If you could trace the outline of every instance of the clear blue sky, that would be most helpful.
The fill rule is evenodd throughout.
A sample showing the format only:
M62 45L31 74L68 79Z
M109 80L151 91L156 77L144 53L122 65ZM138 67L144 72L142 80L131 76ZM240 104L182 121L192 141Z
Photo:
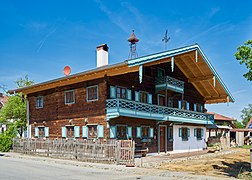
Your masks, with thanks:
M157 52L164 50L164 45L161 41L167 28L171 39L168 45L169 49L198 43L201 47L237 101L227 107L227 104L207 105L208 110L223 114L240 120L240 112L247 104L252 103L252 82L247 81L242 75L246 72L245 67L240 65L234 56L237 47L247 40L252 38L252 1L248 0L240 1L221 1L217 0L209 1L146 1L142 0L136 1L128 1L96 0L84 1L80 0L66 1L62 0L54 1L43 0L39 1L0 1L0 85L5 85L8 90L16 87L14 81L27 75L36 82L41 82L63 76L63 69L66 64L72 67L72 74L96 67L96 60L95 47L100 44L107 43L109 47L109 63L111 64L128 59L129 47L127 40L133 28L140 41L137 48L139 56Z

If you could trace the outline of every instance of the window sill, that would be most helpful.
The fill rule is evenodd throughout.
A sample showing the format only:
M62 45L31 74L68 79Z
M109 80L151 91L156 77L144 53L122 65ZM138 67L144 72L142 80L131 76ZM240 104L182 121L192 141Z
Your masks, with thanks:
M202 140L202 138L197 138L197 140Z
M151 139L149 138L145 138L140 141L142 142L151 142Z
M187 139L183 139L182 137L182 141L188 141L188 137Z

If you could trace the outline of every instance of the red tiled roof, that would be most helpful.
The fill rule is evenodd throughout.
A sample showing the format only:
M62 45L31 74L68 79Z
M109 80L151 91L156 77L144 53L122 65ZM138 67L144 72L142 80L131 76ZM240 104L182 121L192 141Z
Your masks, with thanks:
M206 112L209 114L213 114L214 116L214 120L216 120L219 121L217 120L224 121L233 121L236 119L228 117L227 117L217 113L213 112Z
M8 96L3 95L3 96L0 97L0 104L1 102L4 106L8 100Z

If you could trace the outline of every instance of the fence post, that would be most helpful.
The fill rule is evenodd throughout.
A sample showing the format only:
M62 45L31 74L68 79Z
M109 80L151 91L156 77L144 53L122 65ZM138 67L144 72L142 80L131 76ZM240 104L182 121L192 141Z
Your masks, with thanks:
M76 160L78 157L77 144L77 139L74 143L75 147L74 145L75 158Z
M49 153L50 155L49 150L50 144L50 140L49 139L45 141L47 141L47 157L49 157Z
M251 167L250 165L251 171L251 176L252 174L252 148L250 148L250 163Z

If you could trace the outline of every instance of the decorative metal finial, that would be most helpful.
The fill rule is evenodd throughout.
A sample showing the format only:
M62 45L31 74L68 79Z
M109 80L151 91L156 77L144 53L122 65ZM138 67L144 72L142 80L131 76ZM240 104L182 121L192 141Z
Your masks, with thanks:
M136 47L136 43L140 41L139 40L138 37L137 39L134 33L134 30L133 30L131 35L128 39L128 42L130 42L130 51L128 59L129 58L130 59L135 58L139 55L137 55Z
M167 50L167 46L169 39L170 41L170 37L168 37L167 33L168 35L168 31L167 29L164 37L162 40L163 43L164 41L165 45L165 50Z

